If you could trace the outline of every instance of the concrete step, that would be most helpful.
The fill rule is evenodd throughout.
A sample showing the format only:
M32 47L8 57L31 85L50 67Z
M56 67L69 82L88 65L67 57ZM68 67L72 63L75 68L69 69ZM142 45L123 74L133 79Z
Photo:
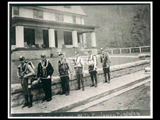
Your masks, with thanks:
M128 91L133 89L150 81L150 79L145 79L145 80L138 83L132 85L121 90L116 91L116 92L105 95L98 99L96 99L90 102L88 102L82 105L76 107L70 110L64 112L80 112L88 108L98 104L109 99L121 94ZM94 111L96 111L95 109Z
M133 86L136 86L140 84L138 83L143 83L145 80L150 78L149 74L148 76L143 77L134 81L124 85L108 91L106 91L102 93L91 97L87 99L81 101L74 104L72 104L68 106L61 108L55 111L51 111L54 112L77 112L82 110L90 106L91 105L97 104L98 100L100 103L100 101L103 102L99 99L105 100L104 97L105 96L109 96L113 94L116 95L114 94L118 95L117 92L122 91L129 90L128 88L133 88ZM102 83L105 84L107 83ZM119 92L121 93L123 92Z

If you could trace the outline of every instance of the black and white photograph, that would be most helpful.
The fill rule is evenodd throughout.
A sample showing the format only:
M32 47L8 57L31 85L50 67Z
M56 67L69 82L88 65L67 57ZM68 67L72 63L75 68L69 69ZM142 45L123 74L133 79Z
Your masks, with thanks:
M8 118L20 118L24 119L29 118L44 118L48 119L57 118L97 118L101 119L108 118L153 118L153 78L152 74L153 70L153 16L153 1L141 2L84 2L37 2L28 1L22 2L18 2L8 2L8 89Z

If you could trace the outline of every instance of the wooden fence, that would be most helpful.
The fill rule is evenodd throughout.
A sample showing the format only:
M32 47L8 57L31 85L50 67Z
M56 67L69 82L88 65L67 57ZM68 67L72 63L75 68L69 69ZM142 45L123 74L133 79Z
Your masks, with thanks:
M150 52L150 46L139 46L141 47L136 47L122 48L108 48L107 51L111 54L117 54L130 53L130 54L133 53L139 53L146 52Z

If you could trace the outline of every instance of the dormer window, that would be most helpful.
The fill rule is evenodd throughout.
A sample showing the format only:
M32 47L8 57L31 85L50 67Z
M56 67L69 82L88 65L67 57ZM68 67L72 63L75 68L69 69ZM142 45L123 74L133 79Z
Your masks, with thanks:
M37 10L33 10L33 17L36 18L43 18L43 11Z
M76 23L76 16L72 16L73 22L74 23Z

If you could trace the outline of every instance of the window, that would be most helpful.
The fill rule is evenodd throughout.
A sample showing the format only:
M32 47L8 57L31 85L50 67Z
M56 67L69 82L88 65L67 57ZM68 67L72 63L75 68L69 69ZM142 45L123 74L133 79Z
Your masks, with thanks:
M76 16L72 16L73 22L74 23L76 23Z
M64 21L63 16L63 14L60 14L56 13L55 16L56 21Z
M36 18L43 18L43 11L37 10L33 10L33 17Z
M72 45L72 32L64 31L64 44L67 45Z
M80 20L80 24L83 24L83 18L81 16Z
M19 7L13 7L13 15L19 15Z

